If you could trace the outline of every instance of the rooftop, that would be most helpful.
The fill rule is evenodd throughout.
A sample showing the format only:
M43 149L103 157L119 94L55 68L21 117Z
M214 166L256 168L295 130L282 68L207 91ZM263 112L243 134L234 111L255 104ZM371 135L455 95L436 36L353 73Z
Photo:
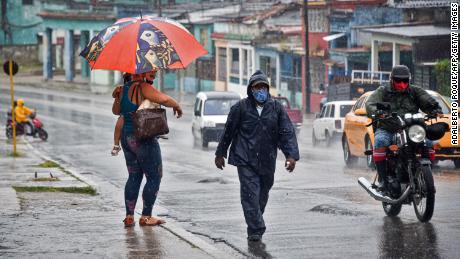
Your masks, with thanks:
M60 19L64 19L87 20L115 20L116 17L114 15L106 14L102 14L83 12L61 12L44 11L37 14L37 15L44 18Z
M440 7L449 7L451 1L449 0L405 0L407 1L403 1L400 3L393 3L392 5L398 8L421 8Z
M365 32L370 32L370 33L386 35L411 38L433 37L450 35L450 28L436 25L410 25L408 26L393 26L376 28L362 29Z

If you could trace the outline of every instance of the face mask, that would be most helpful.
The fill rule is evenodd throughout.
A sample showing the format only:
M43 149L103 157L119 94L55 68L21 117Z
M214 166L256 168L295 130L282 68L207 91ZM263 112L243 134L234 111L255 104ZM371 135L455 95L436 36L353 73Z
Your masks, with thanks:
M258 103L264 103L268 98L268 91L265 89L261 89L257 90L253 90L252 95L253 93L253 96Z
M409 85L408 83L404 82L393 82L394 89L397 91L403 91L407 89Z

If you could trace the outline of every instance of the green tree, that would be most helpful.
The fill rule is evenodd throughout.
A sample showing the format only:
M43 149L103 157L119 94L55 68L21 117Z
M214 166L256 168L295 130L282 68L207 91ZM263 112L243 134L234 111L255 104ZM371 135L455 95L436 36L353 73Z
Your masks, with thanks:
M451 66L450 59L444 59L440 61L435 65L434 70L437 82L437 86L438 92L442 95L446 96L450 96L451 92L450 86L451 82L450 77L450 72Z

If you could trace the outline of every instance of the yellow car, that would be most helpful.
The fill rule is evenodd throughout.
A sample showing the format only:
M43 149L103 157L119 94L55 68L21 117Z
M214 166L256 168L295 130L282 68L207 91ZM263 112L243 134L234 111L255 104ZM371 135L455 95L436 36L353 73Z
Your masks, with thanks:
M342 144L344 155L344 159L347 166L351 166L357 161L359 157L367 157L367 165L372 168L373 164L372 155L367 156L363 153L367 150L373 150L374 135L372 126L368 127L366 126L371 123L371 119L367 117L367 113L365 107L367 101L372 92L366 92L358 99L350 112L345 116L344 131L342 137ZM451 145L451 136L450 132L446 132L444 136L439 141L435 142L434 147L436 150L436 160L452 160L455 164L456 168L460 168L460 149L456 146ZM438 122L442 121L448 123L450 126L450 105L441 95L434 91L426 90L439 104L442 109L445 118L438 119Z

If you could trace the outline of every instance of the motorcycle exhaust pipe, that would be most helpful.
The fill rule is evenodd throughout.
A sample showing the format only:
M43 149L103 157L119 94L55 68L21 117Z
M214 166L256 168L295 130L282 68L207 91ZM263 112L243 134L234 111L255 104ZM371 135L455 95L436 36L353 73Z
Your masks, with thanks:
M358 180L358 183L376 200L387 203L392 204L397 204L401 203L406 199L410 192L410 187L408 186L403 193L398 199L393 199L387 196L385 196L378 192L377 190L373 188L371 183L365 178L361 176Z

